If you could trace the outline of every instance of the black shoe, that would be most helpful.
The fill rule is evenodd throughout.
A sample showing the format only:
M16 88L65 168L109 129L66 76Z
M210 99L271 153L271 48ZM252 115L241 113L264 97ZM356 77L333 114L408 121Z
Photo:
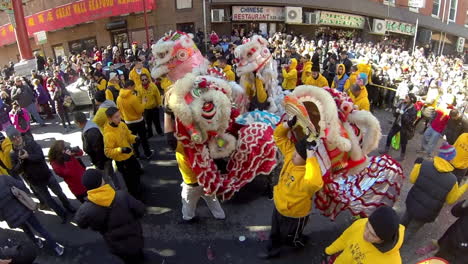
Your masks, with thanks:
M276 248L278 249L269 250L261 252L257 255L258 258L263 259L269 259L276 258L280 256L280 252L281 250L280 248Z
M77 209L70 205L65 208L71 213L75 214L77 210Z
M180 224L194 224L199 222L199 219L196 215L195 217L191 218L193 219L187 220L181 219L183 220L178 223Z
M42 210L49 210L50 211L51 210L49 206L47 204L41 203L39 205L39 209Z
M61 221L62 219L61 224L65 224L69 222L69 216L67 213L65 216L61 216Z

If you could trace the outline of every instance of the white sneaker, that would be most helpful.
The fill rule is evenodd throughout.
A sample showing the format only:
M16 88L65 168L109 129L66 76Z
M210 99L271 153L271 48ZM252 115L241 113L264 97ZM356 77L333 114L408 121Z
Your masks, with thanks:
M64 253L64 246L63 246L58 243L56 243L56 247L55 245L54 250L57 255L58 256L62 256Z

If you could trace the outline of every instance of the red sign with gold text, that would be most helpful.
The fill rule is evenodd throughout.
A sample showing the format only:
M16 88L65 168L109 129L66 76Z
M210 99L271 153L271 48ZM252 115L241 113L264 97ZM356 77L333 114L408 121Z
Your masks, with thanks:
M34 33L41 31L48 31L57 30L65 27L112 16L116 16L133 12L140 12L144 10L142 1L146 1L146 10L152 10L155 6L155 0L81 0L72 3L60 6L40 12L30 16L25 17L25 21L27 26L28 34L32 37ZM0 26L0 46L14 43L16 40L13 26L10 24Z

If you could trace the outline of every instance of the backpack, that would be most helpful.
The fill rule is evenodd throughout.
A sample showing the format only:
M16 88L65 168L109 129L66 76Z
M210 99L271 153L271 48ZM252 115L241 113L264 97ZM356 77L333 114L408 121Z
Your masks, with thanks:
M113 99L113 101L116 102L117 102L117 99L119 95L119 90L117 90L114 86L110 85L112 86L108 86L107 89L112 93L114 101Z
M17 121L16 125L18 129L21 133L27 132L29 129L29 118L25 117L25 115L27 115L23 109L22 109L18 111L16 115L17 117Z

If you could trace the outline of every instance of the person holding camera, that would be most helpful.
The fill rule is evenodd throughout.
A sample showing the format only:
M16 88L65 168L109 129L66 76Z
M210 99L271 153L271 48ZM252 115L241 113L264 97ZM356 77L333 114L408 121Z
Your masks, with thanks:
M83 151L78 147L70 147L67 143L62 140L56 140L52 145L48 153L49 161L55 173L60 177L64 179L68 186L71 191L80 202L83 203L86 196L86 189L82 183L82 177L86 169L86 167L83 163L78 157L83 155Z
M63 192L55 177L52 174L48 167L43 154L41 146L35 141L31 139L23 139L23 138L18 130L11 126L7 129L6 133L8 137L12 142L13 148L10 154L12 165L12 173L16 175L22 175L29 184L32 190L38 195L40 200L46 203L49 207L53 209L62 220L63 225L68 221L68 212L74 213L76 210L71 204ZM60 200L66 210L53 199L48 189L49 188L54 192Z

